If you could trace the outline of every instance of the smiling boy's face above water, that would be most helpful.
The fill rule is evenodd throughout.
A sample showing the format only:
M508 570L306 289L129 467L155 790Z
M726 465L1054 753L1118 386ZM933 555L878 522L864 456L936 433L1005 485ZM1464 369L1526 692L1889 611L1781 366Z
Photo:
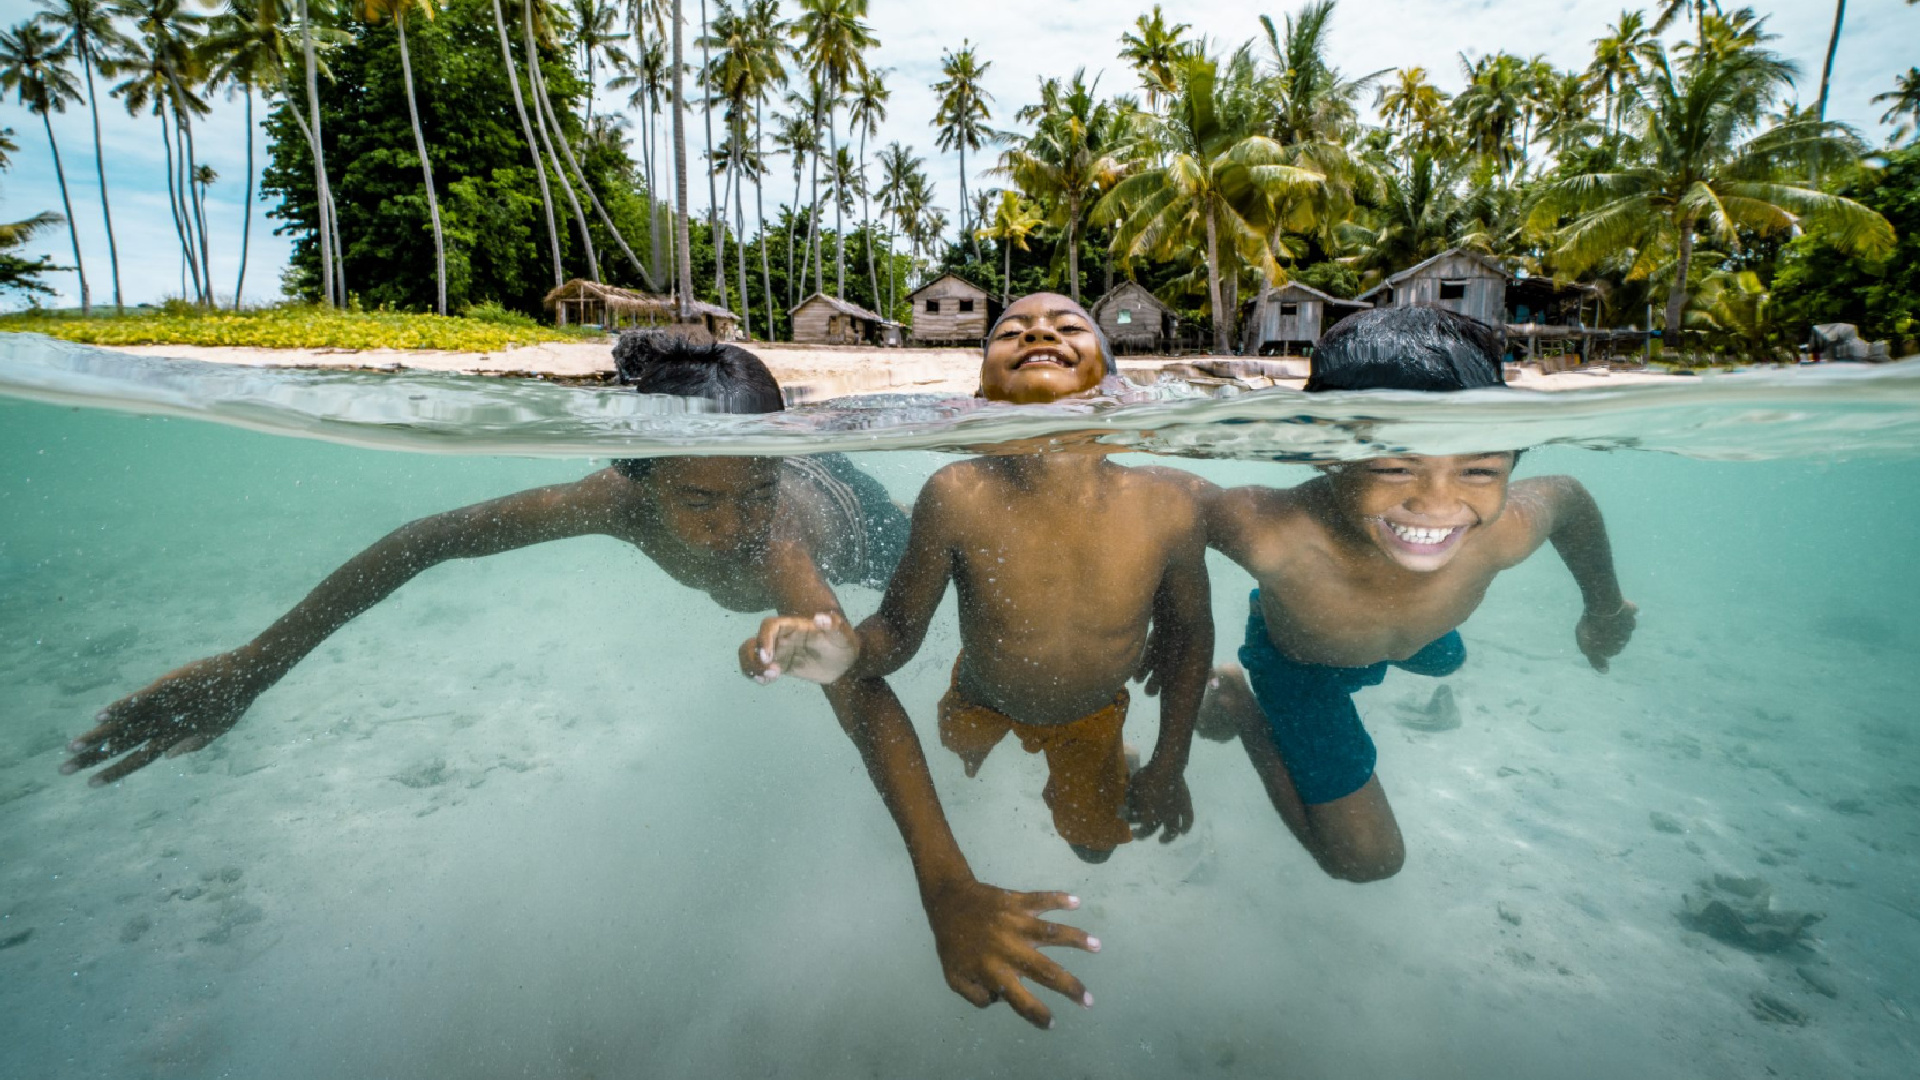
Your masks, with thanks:
M1106 363L1093 322L1084 309L1065 296L1041 293L1023 297L1010 306L991 332L981 370L981 395L990 400L1019 404L1046 403L1097 389L1106 373Z
M1503 452L1460 455L1387 457L1349 463L1328 469L1336 509L1349 540L1377 551L1401 567L1416 572L1432 572L1446 566L1477 533L1491 525L1503 514L1516 454Z

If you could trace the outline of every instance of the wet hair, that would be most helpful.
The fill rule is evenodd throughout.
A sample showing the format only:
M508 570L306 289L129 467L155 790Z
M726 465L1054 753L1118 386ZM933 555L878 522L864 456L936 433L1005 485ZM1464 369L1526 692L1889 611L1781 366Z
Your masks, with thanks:
M1369 309L1344 318L1327 331L1312 353L1306 391L1394 389L1420 391L1453 391L1505 386L1501 370L1502 345L1495 330L1476 320L1442 308L1416 306Z
M713 403L714 411L737 414L761 414L783 411L785 402L778 382L759 356L738 346L721 343L699 343L665 330L628 330L621 334L613 349L617 381L642 393L701 399ZM650 470L652 459L624 459L612 461L612 466L632 480L640 480Z
M1109 341L1098 322L1085 308L1081 307L1080 312L1087 320L1095 337L1104 366L1104 375L1116 377L1119 373L1116 360ZM983 358L996 335L999 327L1007 317L1007 311L1003 310L990 326L983 343Z

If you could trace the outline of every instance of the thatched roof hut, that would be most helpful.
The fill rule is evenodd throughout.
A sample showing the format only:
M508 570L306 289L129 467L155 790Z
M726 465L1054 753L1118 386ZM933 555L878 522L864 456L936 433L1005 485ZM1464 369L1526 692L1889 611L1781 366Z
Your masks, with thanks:
M677 303L673 296L654 295L575 278L552 290L544 299L544 306L554 312L557 325L598 325L610 330L624 325L670 325L677 322ZM738 316L727 309L695 299L692 304L693 318L716 340L738 339Z

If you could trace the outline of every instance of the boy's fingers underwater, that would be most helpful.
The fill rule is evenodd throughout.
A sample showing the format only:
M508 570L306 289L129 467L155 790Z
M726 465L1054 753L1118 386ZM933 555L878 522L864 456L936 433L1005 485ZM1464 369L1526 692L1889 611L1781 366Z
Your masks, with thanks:
M996 965L988 969L987 976L997 982L996 992L1014 1011L1036 1027L1044 1030L1052 1027L1051 1013L1019 980L1018 974L1004 965Z
M1029 892L1016 894L1019 904L1034 914L1051 910L1074 910L1080 906L1079 897L1062 892Z
M114 783L160 758L165 751L165 747L156 743L151 744L133 752L114 765L91 776L88 781L90 787L100 787Z
M1036 953L1020 962L1021 973L1035 983L1060 994L1071 1001L1084 1007L1091 1007L1091 994L1081 982L1062 967L1043 956Z

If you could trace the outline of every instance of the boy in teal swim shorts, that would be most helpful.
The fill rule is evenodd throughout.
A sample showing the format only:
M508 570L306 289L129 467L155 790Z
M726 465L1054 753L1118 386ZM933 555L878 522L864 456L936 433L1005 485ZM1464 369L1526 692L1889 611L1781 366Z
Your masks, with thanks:
M1405 860L1401 835L1375 770L1375 751L1351 699L1355 690L1382 682L1389 666L1436 678L1458 670L1466 655L1457 627L1477 608L1494 577L1551 541L1571 572L1586 603L1574 635L1593 668L1603 673L1634 632L1636 608L1621 595L1600 510L1580 482L1562 475L1510 481L1517 451L1457 455L1399 455L1327 466L1322 477L1288 490L1249 486L1220 492L1209 504L1209 542L1256 578L1240 668L1216 669L1200 719L1200 733L1218 739L1240 738L1282 819L1331 876L1360 883L1392 876ZM1498 342L1484 325L1450 312L1427 308L1391 308L1355 314L1330 330L1316 350L1307 390L1457 390L1501 385Z

